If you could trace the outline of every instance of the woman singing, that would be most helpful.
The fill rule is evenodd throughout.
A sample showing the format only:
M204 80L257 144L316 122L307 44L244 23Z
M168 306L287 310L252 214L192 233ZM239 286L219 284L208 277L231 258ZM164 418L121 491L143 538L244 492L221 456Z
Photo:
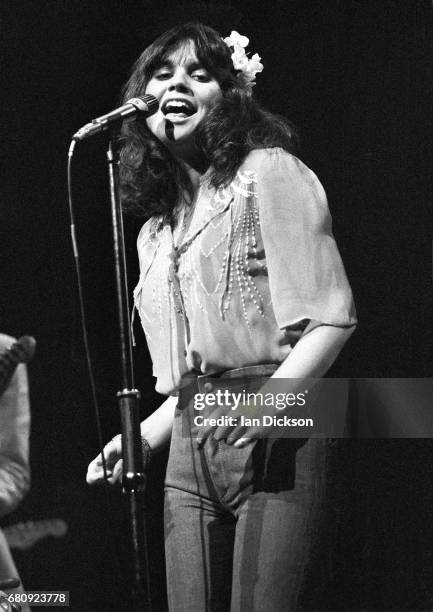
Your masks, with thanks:
M230 611L235 612L298 610L326 496L330 446L327 439L278 439L269 436L269 428L194 422L194 398L231 386L258 391L274 379L284 379L286 391L296 391L294 379L323 377L357 324L351 293L332 233L325 193L316 175L293 155L293 131L287 122L261 108L252 95L254 76L263 68L257 55L249 59L244 50L249 40L235 32L226 40L208 26L187 23L163 34L138 58L124 92L125 100L147 93L159 99L159 111L145 121L123 126L121 157L122 196L125 208L148 218L138 237L140 277L134 296L152 358L157 390L168 398L140 425L146 447L155 451L170 443L165 502L165 540L170 612ZM118 435L104 448L112 482L118 481L121 469L121 441ZM101 460L99 456L89 465L88 483L103 479Z

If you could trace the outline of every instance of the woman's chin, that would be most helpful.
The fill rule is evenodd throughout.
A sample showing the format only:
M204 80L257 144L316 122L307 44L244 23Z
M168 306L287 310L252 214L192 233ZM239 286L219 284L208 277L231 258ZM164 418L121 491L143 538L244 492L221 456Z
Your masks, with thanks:
M163 135L161 135L160 140L174 153L178 153L191 151L195 150L194 141L194 129L189 129L189 126L184 124L170 124L167 122Z

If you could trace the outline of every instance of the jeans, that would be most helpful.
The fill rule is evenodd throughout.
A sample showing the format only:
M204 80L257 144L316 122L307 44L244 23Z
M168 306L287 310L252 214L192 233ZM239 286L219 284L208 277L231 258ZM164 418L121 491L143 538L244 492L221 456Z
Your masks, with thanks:
M192 401L194 393L201 392L209 377L199 377L196 384L181 392L174 423L165 489L165 539L169 612L289 612L302 609L303 593L320 539L331 477L333 441L322 439L261 439L239 449L210 437L199 450L196 443L196 430L192 424ZM254 366L233 371L244 378L245 388L251 391L258 390L270 372L266 366ZM224 378L214 379L218 388L224 388Z

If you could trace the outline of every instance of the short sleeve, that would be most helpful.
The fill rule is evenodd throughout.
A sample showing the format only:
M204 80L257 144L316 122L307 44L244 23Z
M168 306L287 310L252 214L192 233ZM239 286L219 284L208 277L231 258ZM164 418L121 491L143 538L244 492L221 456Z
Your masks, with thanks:
M268 269L270 292L276 320L281 329L298 324L307 318L311 323L307 329L324 324L349 328L357 323L352 294L335 240L332 233L332 223L324 190L316 175L296 157L279 148L253 151L251 161L257 177L257 190L260 225Z

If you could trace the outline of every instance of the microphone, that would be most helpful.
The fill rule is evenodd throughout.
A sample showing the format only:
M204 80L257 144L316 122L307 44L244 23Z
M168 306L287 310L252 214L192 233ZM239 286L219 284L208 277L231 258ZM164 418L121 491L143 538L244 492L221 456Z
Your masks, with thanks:
M122 106L114 110L107 114L94 119L89 123L86 124L75 133L72 138L73 141L81 141L96 134L106 130L114 123L119 122L126 118L131 118L140 113L146 117L152 116L158 110L159 106L157 99L149 93L144 96L130 99Z

